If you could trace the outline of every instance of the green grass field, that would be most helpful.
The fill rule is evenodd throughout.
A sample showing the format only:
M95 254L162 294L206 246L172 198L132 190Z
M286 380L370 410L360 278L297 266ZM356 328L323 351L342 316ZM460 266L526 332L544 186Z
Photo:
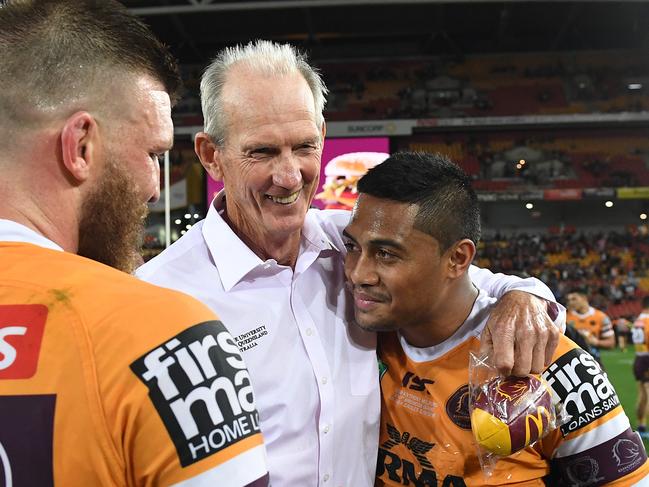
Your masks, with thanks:
M632 347L628 347L626 353L619 350L601 350L601 356L607 373L610 380L617 392L620 400L634 430L636 426L635 406L637 394L637 386L633 374L632 368L634 357L634 352ZM645 447L649 452L649 442L645 440Z

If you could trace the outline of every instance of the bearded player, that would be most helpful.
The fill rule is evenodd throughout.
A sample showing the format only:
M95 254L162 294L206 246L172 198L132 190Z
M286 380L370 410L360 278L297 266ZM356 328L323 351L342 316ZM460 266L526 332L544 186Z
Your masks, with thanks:
M376 485L440 485L451 486L504 485L629 485L649 483L649 464L640 438L633 432L611 384L591 356L563 336L551 363L542 375L566 408L570 418L566 423L529 448L499 460L491 477L485 477L480 468L468 413L468 379L469 351L479 348L479 336L496 301L472 283L466 271L474 258L480 234L480 216L477 198L462 170L442 156L416 153L400 153L379 164L358 182L359 198L344 234L348 251L344 269L354 296L355 319L362 329L384 332L379 340L382 398L381 432Z
M160 196L158 154L169 149L173 141L171 106L180 85L178 69L168 50L123 5L111 0L20 0L0 2L0 194L0 457L0 487L67 486L97 487L207 486L241 487L269 485L264 448L248 373L233 338L210 310L191 297L142 282L129 274L135 264L147 201L154 201Z

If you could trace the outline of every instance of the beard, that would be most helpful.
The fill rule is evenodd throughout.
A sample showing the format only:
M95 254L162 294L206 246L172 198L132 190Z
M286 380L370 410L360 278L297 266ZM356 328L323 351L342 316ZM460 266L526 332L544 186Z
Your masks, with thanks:
M100 184L86 199L82 204L79 228L79 245L77 254L89 258L130 274L142 261L140 251L142 246L144 230L144 221L148 213L147 204L142 202L138 194L136 186L124 168L113 157L108 156Z

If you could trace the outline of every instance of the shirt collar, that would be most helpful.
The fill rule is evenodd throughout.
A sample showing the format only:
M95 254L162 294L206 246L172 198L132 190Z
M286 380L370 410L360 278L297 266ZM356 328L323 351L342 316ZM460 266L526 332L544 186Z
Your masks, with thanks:
M468 340L472 336L478 338L484 328L495 303L498 299L488 296L483 289L478 289L478 295L467 318L449 338L439 344L428 347L416 347L409 344L401 334L397 332L402 347L407 356L412 360L416 362L421 362L435 360Z
M42 235L22 224L12 221L13 220L0 219L0 241L5 242L19 242L33 244L38 246L55 250L63 251L62 247Z
M276 264L274 258L264 262L251 250L244 244L225 221L221 214L225 207L225 194L222 189L215 197L210 206L201 231L207 247L218 270L224 289L228 292L242 279L252 271L258 268L268 268L270 264ZM298 263L306 252L314 249L318 253L327 250L341 251L321 227L314 212L310 210L307 214L303 228L298 257ZM317 255L311 260L315 261Z
M576 311L575 312L576 315L581 319L583 319L594 314L595 313L595 309L591 306L589 306L588 310L584 313L582 314Z
M333 250L337 252L341 252L341 248L337 246L328 233L324 231L318 220L317 216L321 210L317 209L310 209L307 213L303 229L302 240L308 242L321 251L326 250ZM337 228L335 231L338 232Z

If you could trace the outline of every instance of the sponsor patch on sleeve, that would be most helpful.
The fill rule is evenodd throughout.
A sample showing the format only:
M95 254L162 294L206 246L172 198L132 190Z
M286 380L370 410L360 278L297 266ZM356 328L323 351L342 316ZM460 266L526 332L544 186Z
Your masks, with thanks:
M161 418L176 448L181 464L184 468L259 432L259 419L254 403L250 378L236 343L220 321L211 321L195 325L156 347L132 363L130 368L149 389L149 396Z
M551 387L565 407L571 419L561 426L561 431L564 436L585 426L602 417L620 405L619 399L606 374L590 354L579 348L575 348L563 355L545 370L543 377Z

